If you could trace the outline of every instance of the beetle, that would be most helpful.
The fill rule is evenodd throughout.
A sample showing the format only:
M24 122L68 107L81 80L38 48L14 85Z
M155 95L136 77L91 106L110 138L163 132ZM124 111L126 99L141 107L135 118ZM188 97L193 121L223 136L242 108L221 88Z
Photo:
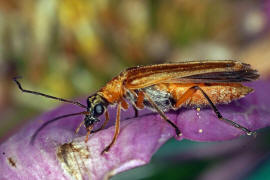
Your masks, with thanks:
M73 116L83 114L85 115L84 119L76 130L77 133L83 124L87 130L87 134L85 140L87 142L89 134L94 133L93 126L98 122L101 115L105 114L105 120L102 126L99 130L105 127L109 120L109 115L107 109L109 105L117 105L115 128L115 132L110 144L100 153L108 152L115 142L120 132L120 114L122 109L128 109L129 105L126 101L129 101L135 110L135 116L137 116L139 110L145 107L157 112L160 116L174 128L177 136L181 136L181 131L172 121L168 119L165 113L171 109L176 110L182 107L199 107L210 106L216 114L217 118L243 131L248 135L255 135L255 133L231 120L224 118L218 110L215 104L225 104L243 97L253 91L253 89L243 85L240 83L256 80L259 76L258 72L248 64L233 60L217 60L213 61L208 60L204 61L192 61L175 63L171 63L132 67L127 69L114 78L98 91L86 99L86 106L78 102L52 96L34 91L23 89L17 78L14 78L14 80L22 92L30 93L43 96L79 106L87 110L86 111L60 116L55 118L43 124L33 135L31 141L33 141L41 130L50 123L65 117Z

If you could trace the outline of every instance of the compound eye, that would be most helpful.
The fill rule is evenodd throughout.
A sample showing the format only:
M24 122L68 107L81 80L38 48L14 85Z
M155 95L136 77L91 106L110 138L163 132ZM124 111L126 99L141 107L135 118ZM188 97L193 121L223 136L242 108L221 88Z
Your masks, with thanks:
M104 111L104 109L103 105L99 104L98 104L94 107L94 111L96 115L102 115Z

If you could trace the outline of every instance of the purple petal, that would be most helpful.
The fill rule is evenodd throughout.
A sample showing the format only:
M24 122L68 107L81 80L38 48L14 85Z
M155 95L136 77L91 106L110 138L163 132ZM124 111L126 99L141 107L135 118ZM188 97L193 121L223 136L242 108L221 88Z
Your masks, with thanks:
M79 134L75 136L74 131L78 125L83 120L83 116L71 117L56 122L50 125L41 131L36 140L34 145L29 144L30 138L34 132L41 124L54 117L68 113L81 111L80 108L69 105L62 105L62 106L35 119L34 122L26 126L5 142L0 147L0 168L1 170L0 179L69 179L73 178L82 179L88 178L95 179L101 179L112 176L128 169L148 163L151 157L160 146L170 138L174 136L174 129L156 114L146 110L140 111L140 117L136 118L132 118L121 122L121 131L116 143L108 153L104 155L99 155L105 146L109 144L112 138L114 131L114 126L98 132L90 136L88 142L84 144L85 130L81 130ZM179 139L184 138L199 141L214 141L231 139L243 134L241 131L217 119L215 115L211 109L202 109L200 112L195 109L182 109L175 112L172 111L166 114L171 120L175 122L182 131L183 135ZM255 92L240 100L227 105L218 106L218 108L225 117L234 121L252 130L263 128L270 124L270 97L267 95L270 90L269 81L259 81L249 85L255 88ZM123 120L133 116L133 111L131 107L129 110L123 112L121 116ZM115 109L113 106L109 111L112 125L115 116Z

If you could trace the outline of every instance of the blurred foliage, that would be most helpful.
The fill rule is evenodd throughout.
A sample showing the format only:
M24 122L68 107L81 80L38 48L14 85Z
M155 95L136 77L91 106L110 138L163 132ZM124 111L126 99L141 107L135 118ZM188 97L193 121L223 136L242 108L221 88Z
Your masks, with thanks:
M165 1L157 0L140 1L136 0L25 0L0 0L0 111L1 115L0 124L0 138L6 136L14 131L33 115L57 105L55 101L31 95L21 94L12 82L11 78L18 75L23 76L22 82L24 87L61 97L70 98L89 95L100 88L109 80L127 67L138 65L161 63L168 61L173 62L194 59L240 59L251 64L260 71L264 78L269 75L270 39L269 33L270 1L266 0L253 1L249 0L244 1L238 0L233 1L197 0L169 0ZM186 164L187 170L190 165Z

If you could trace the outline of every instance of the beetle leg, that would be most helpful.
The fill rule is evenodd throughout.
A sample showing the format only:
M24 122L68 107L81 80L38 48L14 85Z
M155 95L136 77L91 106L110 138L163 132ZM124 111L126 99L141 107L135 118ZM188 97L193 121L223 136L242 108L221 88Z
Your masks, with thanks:
M155 108L162 118L166 121L172 126L176 129L175 130L177 136L181 136L181 132L177 126L171 121L167 118L163 111L159 109L155 102L152 100L148 94L144 92L145 97L146 96L153 108Z
M95 133L105 128L109 121L109 114L106 108L105 115L105 120L101 127L98 129L91 132L94 133Z
M138 117L138 110L135 105L132 104L132 106L134 110L134 115L135 113L134 118Z
M174 107L177 108L178 108L190 98L194 95L192 94L195 94L197 90L197 88L194 88L199 86L194 86L190 88L178 99L177 100L177 101Z
M91 133L94 126L95 125L92 125L87 128L87 133L85 139L85 143L87 143L88 139L88 137Z
M104 152L108 152L112 146L115 142L119 134L120 130L120 118L121 104L119 103L117 107L117 113L116 117L115 130L113 138L111 142L101 153L102 154L104 154Z
M138 109L143 109L144 107L143 103L144 99L144 97L145 97L143 92L141 91L139 91L137 96L136 107L140 108Z
M123 98L120 103L122 108L126 110L128 109L128 104Z
M82 121L76 129L75 131L76 135L79 131L81 127L84 123L84 121Z
M218 118L219 119L243 131L248 135L251 135L256 136L256 133L251 131L248 129L242 126L231 120L224 118L218 110L217 108L206 93L198 86L193 86L195 87L191 87L196 90L200 90L203 95L207 100L213 110Z

